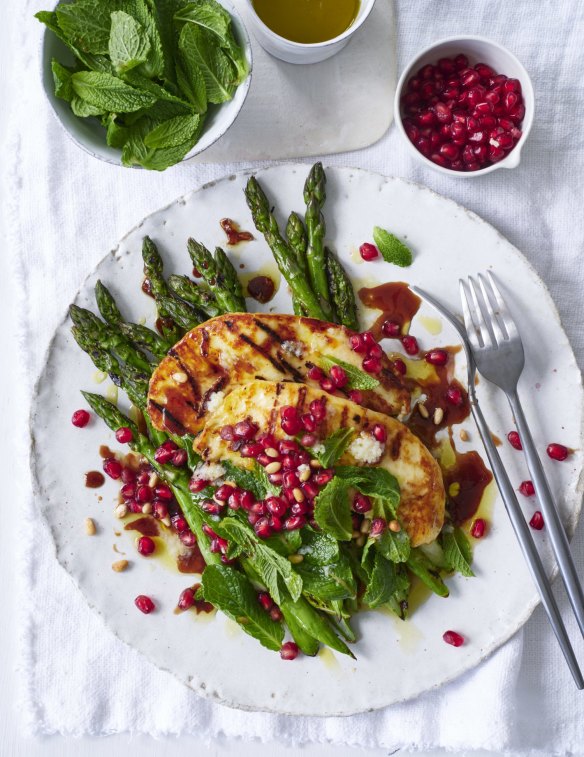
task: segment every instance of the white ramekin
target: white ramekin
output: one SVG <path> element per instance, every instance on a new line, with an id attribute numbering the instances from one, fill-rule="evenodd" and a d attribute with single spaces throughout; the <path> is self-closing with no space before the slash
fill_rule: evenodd
<path id="1" fill-rule="evenodd" d="M 247 0 L 248 10 L 248 19 L 254 35 L 261 46 L 269 53 L 275 57 L 288 63 L 301 64 L 317 63 L 333 56 L 345 46 L 351 37 L 361 26 L 371 13 L 376 0 L 361 0 L 359 11 L 353 24 L 344 32 L 333 39 L 318 43 L 305 44 L 291 41 L 275 33 L 261 20 L 254 8 L 252 0 Z"/>
<path id="2" fill-rule="evenodd" d="M 394 108 L 396 127 L 403 137 L 411 154 L 431 168 L 443 174 L 463 178 L 477 178 L 501 168 L 513 168 L 520 164 L 521 151 L 529 134 L 532 125 L 534 113 L 534 92 L 531 80 L 525 68 L 514 55 L 500 44 L 484 37 L 468 35 L 443 39 L 422 50 L 405 68 L 400 76 L 396 90 Z M 476 171 L 457 171 L 437 165 L 422 154 L 409 139 L 402 122 L 401 111 L 401 97 L 409 79 L 417 70 L 428 63 L 435 64 L 440 58 L 457 56 L 460 52 L 467 56 L 471 65 L 482 62 L 490 66 L 499 74 L 518 79 L 521 84 L 525 108 L 525 116 L 521 127 L 522 135 L 516 145 L 503 160 Z"/>

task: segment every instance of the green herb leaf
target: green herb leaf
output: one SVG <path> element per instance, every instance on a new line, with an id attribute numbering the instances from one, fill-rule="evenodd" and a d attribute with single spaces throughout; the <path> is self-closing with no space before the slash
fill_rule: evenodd
<path id="1" fill-rule="evenodd" d="M 74 46 L 87 53 L 102 54 L 107 54 L 109 42 L 111 22 L 110 10 L 105 3 L 100 3 L 93 0 L 79 0 L 70 4 L 62 3 L 57 6 L 56 14 L 59 27 Z"/>
<path id="2" fill-rule="evenodd" d="M 140 0 L 124 0 L 124 4 L 128 13 L 139 23 L 146 33 L 150 46 L 146 59 L 136 70 L 145 77 L 150 78 L 162 78 L 165 70 L 165 65 L 172 66 L 172 55 L 167 65 L 165 62 L 161 39 L 157 21 L 150 9 L 154 10 L 156 4 L 150 1 Z"/>
<path id="3" fill-rule="evenodd" d="M 409 267 L 412 263 L 412 252 L 402 241 L 389 232 L 375 225 L 373 232 L 374 241 L 385 261 L 401 267 Z"/>
<path id="4" fill-rule="evenodd" d="M 383 468 L 351 466 L 337 466 L 334 474 L 359 490 L 363 494 L 380 500 L 382 505 L 379 516 L 388 519 L 393 519 L 397 517 L 397 510 L 400 499 L 400 491 L 398 481 L 390 472 Z"/>
<path id="5" fill-rule="evenodd" d="M 333 601 L 356 597 L 357 587 L 348 559 L 343 556 L 339 556 L 336 561 L 325 565 L 312 564 L 306 559 L 294 567 L 303 580 L 303 591 L 320 600 Z"/>
<path id="6" fill-rule="evenodd" d="M 181 31 L 179 39 L 179 48 L 182 63 L 188 58 L 201 72 L 205 82 L 207 98 L 209 102 L 217 104 L 230 100 L 233 95 L 237 83 L 234 69 L 229 58 L 216 44 L 213 40 L 213 35 L 198 26 L 191 24 L 186 24 Z"/>
<path id="7" fill-rule="evenodd" d="M 347 541 L 351 539 L 352 531 L 352 521 L 348 493 L 349 488 L 346 482 L 336 476 L 320 491 L 315 500 L 314 516 L 317 523 L 323 531 L 342 541 Z"/>
<path id="8" fill-rule="evenodd" d="M 467 577 L 473 577 L 474 574 L 470 566 L 472 559 L 472 550 L 464 532 L 460 528 L 456 528 L 452 531 L 443 532 L 442 541 L 445 562 L 449 569 L 456 571 Z"/>
<path id="9" fill-rule="evenodd" d="M 55 87 L 55 92 L 56 96 L 69 102 L 72 100 L 75 95 L 72 85 L 71 79 L 73 71 L 60 64 L 56 59 L 52 59 L 51 65 Z"/>
<path id="10" fill-rule="evenodd" d="M 179 51 L 179 59 L 176 64 L 176 75 L 178 84 L 181 90 L 192 106 L 197 113 L 204 113 L 207 109 L 207 91 L 204 77 L 201 70 L 192 59 Z"/>
<path id="11" fill-rule="evenodd" d="M 370 390 L 380 386 L 380 382 L 371 375 L 363 371 L 351 364 L 329 355 L 322 355 L 319 361 L 322 368 L 328 372 L 333 365 L 342 366 L 348 378 L 347 389 Z"/>
<path id="12" fill-rule="evenodd" d="M 73 74 L 72 83 L 75 93 L 89 104 L 104 111 L 111 111 L 121 113 L 135 111 L 153 104 L 156 98 L 149 93 L 139 91 L 112 75 L 106 73 L 83 71 Z"/>
<path id="13" fill-rule="evenodd" d="M 372 541 L 377 551 L 381 553 L 386 559 L 394 563 L 405 563 L 410 556 L 411 546 L 409 536 L 403 527 L 402 530 L 396 533 L 387 528 L 379 538 L 372 540 L 368 540 L 368 544 Z"/>
<path id="14" fill-rule="evenodd" d="M 449 597 L 449 590 L 441 578 L 439 570 L 420 549 L 412 549 L 409 557 L 407 563 L 408 568 L 424 582 L 433 592 L 442 597 Z"/>
<path id="15" fill-rule="evenodd" d="M 214 565 L 206 567 L 202 577 L 203 592 L 206 600 L 212 604 L 233 620 L 239 624 L 244 631 L 258 640 L 261 644 L 269 649 L 276 651 L 280 649 L 284 635 L 284 629 L 282 623 L 274 622 L 258 603 L 256 591 L 246 577 L 231 567 L 225 566 Z"/>
<path id="16" fill-rule="evenodd" d="M 332 536 L 326 533 L 320 531 L 316 531 L 307 526 L 300 531 L 291 533 L 301 533 L 301 542 L 296 551 L 304 557 L 304 562 L 314 565 L 323 566 L 334 562 L 339 559 L 339 546 L 337 540 Z"/>
<path id="17" fill-rule="evenodd" d="M 369 570 L 369 578 L 363 600 L 371 609 L 373 609 L 389 602 L 398 587 L 397 584 L 396 569 L 394 564 L 382 556 L 378 551 L 372 553 L 372 564 Z"/>
<path id="18" fill-rule="evenodd" d="M 111 27 L 108 47 L 110 59 L 118 73 L 123 73 L 137 66 L 146 61 L 150 48 L 150 42 L 144 29 L 133 17 L 122 11 L 116 11 L 111 14 Z"/>
<path id="19" fill-rule="evenodd" d="M 161 148 L 176 147 L 190 140 L 199 132 L 201 119 L 200 115 L 196 115 L 178 116 L 162 123 L 146 135 L 145 140 L 145 144 L 151 148 Z"/>
<path id="20" fill-rule="evenodd" d="M 353 428 L 341 428 L 332 433 L 328 438 L 323 441 L 324 452 L 314 452 L 315 456 L 326 469 L 333 466 L 342 456 L 352 441 L 355 431 Z"/>

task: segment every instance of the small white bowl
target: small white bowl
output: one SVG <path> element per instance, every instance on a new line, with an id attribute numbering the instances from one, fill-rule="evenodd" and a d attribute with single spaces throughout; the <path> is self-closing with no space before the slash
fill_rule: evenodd
<path id="1" fill-rule="evenodd" d="M 47 27 L 44 34 L 41 53 L 42 77 L 43 88 L 58 121 L 75 144 L 92 156 L 111 164 L 121 166 L 121 150 L 107 145 L 105 129 L 96 118 L 80 118 L 74 115 L 68 103 L 55 95 L 51 63 L 53 57 L 65 65 L 73 65 L 75 60 L 72 54 L 60 40 Z M 181 161 L 185 161 L 203 152 L 223 136 L 235 121 L 245 101 L 250 87 L 252 71 L 252 50 L 249 35 L 239 13 L 229 0 L 220 0 L 222 4 L 231 15 L 236 39 L 243 48 L 249 69 L 247 79 L 239 85 L 232 100 L 220 105 L 210 105 L 199 141 Z"/>
<path id="2" fill-rule="evenodd" d="M 452 37 L 441 40 L 424 49 L 406 66 L 399 79 L 395 96 L 394 107 L 396 126 L 406 142 L 411 153 L 428 166 L 442 174 L 464 178 L 475 178 L 492 172 L 500 168 L 513 168 L 520 164 L 521 151 L 529 134 L 532 125 L 534 113 L 534 92 L 531 80 L 526 70 L 519 60 L 509 51 L 498 43 L 483 37 L 470 35 L 462 37 Z M 401 109 L 401 97 L 409 79 L 420 68 L 429 63 L 436 64 L 439 59 L 446 57 L 451 58 L 461 53 L 468 57 L 470 66 L 482 62 L 493 68 L 497 73 L 520 80 L 525 108 L 525 116 L 521 125 L 522 135 L 515 146 L 504 159 L 487 167 L 474 171 L 457 171 L 437 165 L 422 154 L 409 139 L 402 122 Z"/>
<path id="3" fill-rule="evenodd" d="M 353 34 L 361 27 L 372 11 L 376 0 L 361 0 L 358 13 L 352 25 L 341 34 L 334 38 L 320 43 L 300 43 L 289 40 L 275 33 L 263 22 L 255 10 L 252 0 L 247 0 L 249 15 L 249 21 L 254 35 L 261 46 L 269 53 L 275 57 L 286 62 L 296 64 L 310 64 L 320 62 L 331 57 L 344 48 Z"/>

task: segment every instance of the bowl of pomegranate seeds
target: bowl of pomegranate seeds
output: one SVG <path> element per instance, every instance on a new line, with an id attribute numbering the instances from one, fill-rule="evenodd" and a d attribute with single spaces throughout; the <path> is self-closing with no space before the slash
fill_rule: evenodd
<path id="1" fill-rule="evenodd" d="M 395 110 L 397 128 L 403 135 L 413 154 L 433 168 L 441 172 L 469 178 L 489 173 L 498 168 L 514 168 L 519 164 L 521 151 L 532 125 L 534 109 L 534 95 L 531 80 L 525 68 L 513 54 L 497 43 L 479 36 L 444 39 L 423 50 L 403 71 L 396 90 Z"/>

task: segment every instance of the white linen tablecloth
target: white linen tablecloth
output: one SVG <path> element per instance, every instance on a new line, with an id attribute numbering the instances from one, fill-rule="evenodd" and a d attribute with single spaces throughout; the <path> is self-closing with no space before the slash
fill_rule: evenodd
<path id="1" fill-rule="evenodd" d="M 542 610 L 538 610 L 522 631 L 474 672 L 414 701 L 374 713 L 342 719 L 292 718 L 237 711 L 204 701 L 108 633 L 55 560 L 53 547 L 31 499 L 28 473 L 23 466 L 20 517 L 24 526 L 19 569 L 22 597 L 34 597 L 34 602 L 22 602 L 20 650 L 21 710 L 24 723 L 32 732 L 100 735 L 128 731 L 158 735 L 192 733 L 295 743 L 318 742 L 397 748 L 489 749 L 502 752 L 560 755 L 584 751 L 584 694 L 576 692 Z M 584 360 L 583 285 L 584 223 L 582 218 L 584 154 L 583 132 L 584 4 L 578 0 L 507 3 L 503 0 L 402 1 L 397 3 L 400 69 L 418 49 L 438 38 L 460 33 L 484 34 L 508 46 L 523 61 L 534 80 L 536 98 L 535 123 L 519 168 L 468 181 L 442 176 L 423 167 L 409 155 L 394 128 L 376 144 L 361 152 L 327 157 L 325 164 L 357 166 L 418 181 L 456 200 L 490 221 L 529 258 L 551 289 L 580 363 Z M 42 0 L 14 1 L 14 75 L 9 110 L 12 124 L 2 168 L 9 235 L 3 254 L 21 296 L 20 307 L 10 323 L 20 329 L 22 372 L 17 400 L 25 410 L 50 337 L 83 277 L 125 232 L 146 215 L 198 185 L 249 165 L 180 165 L 160 175 L 108 166 L 86 155 L 69 140 L 50 113 L 39 84 L 38 49 L 42 28 L 31 16 L 46 5 Z M 584 573 L 584 530 L 579 528 L 574 542 L 580 574 Z M 584 646 L 572 621 L 567 624 L 580 659 L 584 664 Z"/>

